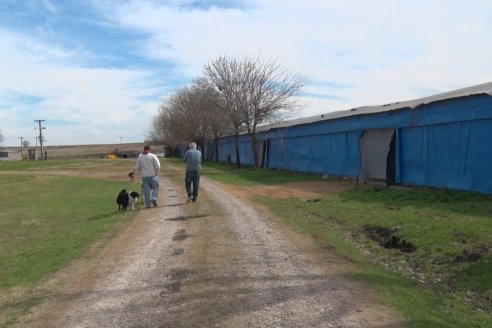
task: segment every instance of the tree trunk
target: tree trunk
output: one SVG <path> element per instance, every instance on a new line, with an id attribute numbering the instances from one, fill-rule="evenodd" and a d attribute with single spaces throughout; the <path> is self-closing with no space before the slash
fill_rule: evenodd
<path id="1" fill-rule="evenodd" d="M 215 152 L 215 161 L 218 162 L 219 162 L 219 156 L 218 143 L 218 139 L 220 139 L 216 136 L 214 139 L 215 149 L 214 148 Z"/>
<path id="2" fill-rule="evenodd" d="M 241 166 L 240 161 L 240 155 L 239 134 L 237 131 L 235 136 L 236 152 L 236 164 L 238 169 L 240 169 Z"/>
<path id="3" fill-rule="evenodd" d="M 259 160 L 258 149 L 257 145 L 258 141 L 256 135 L 256 133 L 252 133 L 250 134 L 251 140 L 252 149 L 253 159 L 253 164 L 254 168 L 259 168 Z"/>
<path id="4" fill-rule="evenodd" d="M 199 147 L 202 153 L 202 160 L 205 161 L 206 161 L 205 144 L 205 139 L 203 139 L 198 141 L 199 145 L 197 147 L 198 149 Z"/>

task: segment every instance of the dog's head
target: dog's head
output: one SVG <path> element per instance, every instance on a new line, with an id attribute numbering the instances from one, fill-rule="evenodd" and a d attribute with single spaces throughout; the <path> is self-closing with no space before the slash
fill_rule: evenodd
<path id="1" fill-rule="evenodd" d="M 139 197 L 139 193 L 135 191 L 130 191 L 129 194 L 132 198 L 136 198 Z"/>
<path id="2" fill-rule="evenodd" d="M 120 195 L 127 194 L 127 193 L 126 189 L 122 189 L 119 194 Z"/>
<path id="3" fill-rule="evenodd" d="M 135 171 L 131 171 L 133 172 L 128 173 L 128 175 L 130 178 L 134 177 L 135 173 Z"/>

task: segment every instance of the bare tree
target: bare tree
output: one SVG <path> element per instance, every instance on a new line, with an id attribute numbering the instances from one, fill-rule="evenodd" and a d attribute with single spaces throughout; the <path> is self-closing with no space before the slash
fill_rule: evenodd
<path id="1" fill-rule="evenodd" d="M 207 130 L 206 135 L 207 138 L 213 138 L 214 142 L 214 149 L 215 151 L 213 155 L 218 162 L 219 158 L 219 150 L 218 139 L 228 130 L 230 130 L 228 121 L 223 119 L 223 112 L 221 108 L 220 94 L 216 87 L 205 78 L 200 78 L 195 80 L 193 86 L 195 91 L 194 96 L 198 98 L 201 104 L 200 111 L 202 121 Z"/>
<path id="2" fill-rule="evenodd" d="M 4 139 L 1 129 L 0 130 L 0 145 L 1 147 L 4 141 Z"/>
<path id="3" fill-rule="evenodd" d="M 258 57 L 253 59 L 247 58 L 241 61 L 233 58 L 220 57 L 204 67 L 205 74 L 221 91 L 224 107 L 223 109 L 232 124 L 236 139 L 236 154 L 238 163 L 240 167 L 239 150 L 239 134 L 245 129 L 251 139 L 254 166 L 259 167 L 259 153 L 257 135 L 259 126 L 284 118 L 300 109 L 296 97 L 303 85 L 304 78 L 297 73 L 291 73 L 281 68 L 277 60 L 263 61 Z"/>
<path id="4" fill-rule="evenodd" d="M 206 80 L 202 78 L 194 81 L 190 87 L 184 87 L 176 91 L 165 100 L 160 106 L 158 114 L 154 117 L 151 129 L 149 133 L 149 137 L 163 140 L 168 144 L 172 143 L 178 144 L 184 142 L 195 141 L 202 149 L 205 149 L 205 140 L 214 137 L 215 141 L 221 136 L 224 129 L 220 112 L 217 107 L 217 92 L 213 86 Z"/>
<path id="5" fill-rule="evenodd" d="M 240 84 L 241 70 L 241 63 L 233 58 L 227 58 L 221 56 L 214 60 L 210 63 L 205 65 L 204 70 L 204 74 L 219 91 L 218 105 L 224 113 L 230 125 L 232 131 L 235 137 L 236 164 L 239 169 L 241 165 L 240 158 L 239 137 L 241 132 L 243 132 L 243 116 L 241 112 L 242 107 L 241 102 L 241 96 L 243 93 L 240 89 L 242 85 Z"/>
<path id="6" fill-rule="evenodd" d="M 27 149 L 30 145 L 30 142 L 27 140 L 23 140 L 22 145 L 23 143 L 23 147 Z"/>
<path id="7" fill-rule="evenodd" d="M 255 167 L 259 167 L 259 151 L 257 143 L 257 136 L 258 126 L 280 120 L 296 112 L 301 108 L 297 102 L 297 97 L 303 85 L 304 79 L 297 73 L 291 73 L 281 68 L 277 60 L 273 60 L 264 62 L 258 58 L 254 59 L 246 59 L 244 62 L 244 82 L 246 85 L 245 106 L 243 109 L 244 123 L 252 141 L 252 149 Z"/>
<path id="8" fill-rule="evenodd" d="M 165 103 L 162 103 L 159 107 L 157 114 L 154 117 L 152 121 L 151 127 L 146 137 L 150 140 L 154 142 L 163 143 L 170 149 L 172 149 L 172 155 L 181 141 L 173 134 L 172 123 L 171 111 L 167 108 Z"/>
<path id="9" fill-rule="evenodd" d="M 206 123 L 206 106 L 203 102 L 203 96 L 200 89 L 194 85 L 190 87 L 185 87 L 177 91 L 174 96 L 170 98 L 170 105 L 174 130 L 173 134 L 177 136 L 182 140 L 186 142 L 194 141 L 203 149 L 208 130 L 208 127 Z"/>

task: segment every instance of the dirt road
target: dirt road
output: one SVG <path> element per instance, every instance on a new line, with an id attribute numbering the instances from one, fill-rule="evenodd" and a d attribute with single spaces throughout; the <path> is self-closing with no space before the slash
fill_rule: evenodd
<path id="1" fill-rule="evenodd" d="M 341 275 L 350 265 L 332 254 L 318 254 L 308 238 L 290 231 L 264 211 L 254 208 L 243 199 L 203 177 L 201 184 L 201 193 L 197 203 L 186 205 L 183 185 L 174 183 L 168 176 L 179 173 L 169 169 L 160 180 L 161 190 L 158 208 L 142 209 L 135 220 L 115 238 L 95 246 L 86 256 L 61 272 L 49 282 L 58 295 L 34 309 L 33 313 L 23 318 L 15 327 L 259 327 L 405 327 L 399 315 L 377 303 L 364 286 L 344 279 Z"/>

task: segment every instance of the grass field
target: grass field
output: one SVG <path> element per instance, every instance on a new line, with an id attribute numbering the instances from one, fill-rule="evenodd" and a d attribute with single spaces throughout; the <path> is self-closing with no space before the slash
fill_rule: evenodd
<path id="1" fill-rule="evenodd" d="M 7 326 L 32 306 L 48 295 L 51 291 L 35 289 L 37 284 L 83 254 L 95 241 L 108 237 L 135 216 L 135 212 L 118 213 L 115 201 L 117 192 L 126 186 L 125 182 L 105 179 L 103 174 L 98 178 L 69 177 L 49 174 L 70 171 L 94 171 L 95 166 L 100 171 L 114 171 L 119 166 L 130 165 L 122 161 L 71 161 L 40 161 L 4 162 L 0 163 L 0 172 L 10 171 L 1 175 L 2 187 L 0 191 L 0 238 L 0 316 L 3 320 L 0 326 Z"/>
<path id="2" fill-rule="evenodd" d="M 281 199 L 251 195 L 252 200 L 266 207 L 293 227 L 314 237 L 320 249 L 329 249 L 351 260 L 359 269 L 346 275 L 354 279 L 365 281 L 378 291 L 384 301 L 401 311 L 413 327 L 492 327 L 492 198 L 480 195 L 446 190 L 428 190 L 373 187 L 354 188 L 305 200 L 299 198 Z M 0 209 L 0 316 L 4 320 L 0 326 L 7 326 L 31 307 L 48 295 L 51 291 L 34 289 L 38 283 L 83 254 L 96 240 L 109 237 L 133 218 L 135 212 L 118 213 L 115 204 L 116 193 L 127 184 L 125 173 L 134 164 L 132 160 L 59 160 L 28 162 L 1 162 L 0 170 L 2 184 Z M 337 182 L 322 180 L 319 176 L 270 171 L 256 171 L 250 168 L 240 169 L 206 162 L 203 166 L 203 175 L 221 182 L 246 187 L 317 181 L 323 185 Z M 183 165 L 176 159 L 165 159 L 166 164 Z"/>
<path id="3" fill-rule="evenodd" d="M 405 313 L 408 319 L 418 327 L 483 327 L 492 326 L 490 294 L 492 290 L 492 259 L 491 252 L 492 222 L 490 215 L 491 200 L 487 198 L 475 195 L 456 193 L 448 195 L 443 191 L 406 190 L 370 188 L 363 190 L 353 190 L 330 196 L 315 202 L 304 202 L 297 200 L 257 199 L 264 205 L 291 224 L 321 239 L 340 254 L 361 264 L 362 269 L 356 276 L 367 281 L 383 293 L 386 299 Z M 406 241 L 406 245 L 414 245 L 411 249 L 386 248 L 380 245 L 393 237 Z M 436 197 L 442 200 L 436 203 Z"/>

